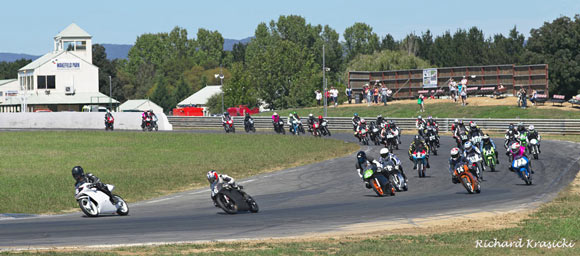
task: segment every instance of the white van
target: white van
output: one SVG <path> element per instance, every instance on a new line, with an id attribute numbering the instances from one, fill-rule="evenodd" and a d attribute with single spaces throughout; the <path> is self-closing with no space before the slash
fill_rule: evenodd
<path id="1" fill-rule="evenodd" d="M 107 108 L 101 106 L 95 105 L 84 105 L 82 108 L 82 112 L 107 112 Z"/>

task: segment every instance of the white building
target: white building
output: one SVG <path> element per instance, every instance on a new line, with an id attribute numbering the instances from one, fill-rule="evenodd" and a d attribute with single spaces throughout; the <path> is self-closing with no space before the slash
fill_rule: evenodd
<path id="1" fill-rule="evenodd" d="M 206 107 L 208 99 L 214 95 L 223 93 L 220 85 L 208 85 L 206 86 L 179 103 L 177 105 L 178 108 L 189 107 L 198 107 L 203 108 L 204 116 L 206 116 L 209 114 Z"/>
<path id="2" fill-rule="evenodd" d="M 81 111 L 82 105 L 97 105 L 108 106 L 110 101 L 117 106 L 119 102 L 99 92 L 99 77 L 98 67 L 92 64 L 92 36 L 78 26 L 74 22 L 54 37 L 54 50 L 35 60 L 22 68 L 18 72 L 18 80 L 7 82 L 4 85 L 0 84 L 0 112 L 30 112 L 41 109 L 49 109 L 53 111 Z"/>
<path id="3" fill-rule="evenodd" d="M 163 108 L 151 101 L 147 99 L 137 99 L 135 100 L 128 100 L 119 106 L 118 111 L 121 112 L 131 112 L 140 111 L 153 110 L 153 112 L 157 114 L 160 113 L 164 113 Z"/>

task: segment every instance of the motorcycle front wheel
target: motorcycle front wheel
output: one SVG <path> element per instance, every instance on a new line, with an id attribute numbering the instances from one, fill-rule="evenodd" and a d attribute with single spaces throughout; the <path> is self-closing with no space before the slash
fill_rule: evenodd
<path id="1" fill-rule="evenodd" d="M 217 202 L 219 207 L 225 212 L 229 214 L 236 214 L 238 210 L 238 208 L 234 201 L 230 199 L 229 201 L 224 194 L 219 194 Z"/>
<path id="2" fill-rule="evenodd" d="M 125 216 L 128 215 L 129 211 L 129 208 L 126 202 L 120 196 L 116 195 L 113 196 L 117 204 L 116 203 L 117 210 L 117 214 L 121 216 Z"/>
<path id="3" fill-rule="evenodd" d="M 247 203 L 249 204 L 250 208 L 250 212 L 255 213 L 257 213 L 259 211 L 259 207 L 257 203 L 252 197 L 248 195 Z"/>
<path id="4" fill-rule="evenodd" d="M 98 216 L 98 209 L 97 205 L 89 198 L 88 197 L 78 200 L 78 202 L 79 206 L 85 215 L 89 217 L 94 217 Z"/>

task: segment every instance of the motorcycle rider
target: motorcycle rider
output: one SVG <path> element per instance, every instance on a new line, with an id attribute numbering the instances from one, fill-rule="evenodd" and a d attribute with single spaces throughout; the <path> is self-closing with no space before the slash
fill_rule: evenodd
<path id="1" fill-rule="evenodd" d="M 244 123 L 246 126 L 250 126 L 250 123 L 249 123 L 251 119 L 253 122 L 253 119 L 247 111 L 245 114 Z"/>
<path id="2" fill-rule="evenodd" d="M 230 116 L 229 112 L 224 112 L 222 118 L 222 126 L 225 126 L 227 122 L 231 120 L 233 123 L 233 117 Z"/>
<path id="3" fill-rule="evenodd" d="M 469 162 L 467 158 L 466 158 L 460 153 L 460 149 L 456 147 L 451 149 L 450 153 L 449 166 L 449 171 L 451 175 L 452 179 L 452 183 L 456 184 L 460 182 L 457 176 L 455 176 L 454 169 L 457 164 L 468 164 L 469 167 Z"/>
<path id="4" fill-rule="evenodd" d="M 114 119 L 114 118 L 109 109 L 107 109 L 104 119 L 105 121 L 105 126 L 108 122 L 109 117 L 110 118 Z"/>
<path id="5" fill-rule="evenodd" d="M 518 136 L 522 134 L 523 133 L 527 132 L 527 131 L 523 123 L 521 121 L 519 124 L 518 122 L 517 130 L 517 134 Z"/>
<path id="6" fill-rule="evenodd" d="M 479 148 L 473 146 L 472 142 L 471 141 L 467 141 L 464 146 L 463 155 L 463 156 L 467 158 L 470 154 L 474 153 L 478 155 L 481 159 L 483 159 L 482 154 Z M 482 165 L 482 171 L 485 171 L 485 167 L 486 166 Z"/>
<path id="7" fill-rule="evenodd" d="M 231 177 L 225 174 L 219 174 L 214 170 L 213 169 L 208 172 L 206 176 L 210 184 L 211 198 L 213 202 L 215 207 L 219 207 L 216 200 L 216 194 L 219 192 L 220 184 L 226 184 L 232 187 L 233 188 L 238 189 L 245 199 L 247 199 L 246 193 L 241 189 L 244 187 L 236 185 L 234 178 Z"/>
<path id="8" fill-rule="evenodd" d="M 498 152 L 494 142 L 493 141 L 489 136 L 490 135 L 486 134 L 482 137 L 482 149 L 490 148 L 491 147 L 493 148 L 495 153 L 497 165 L 498 164 L 500 163 L 498 155 Z"/>
<path id="9" fill-rule="evenodd" d="M 354 115 L 352 119 L 353 129 L 353 131 L 356 131 L 359 123 L 361 120 L 361 119 L 358 115 L 358 113 L 354 113 Z"/>
<path id="10" fill-rule="evenodd" d="M 378 167 L 382 167 L 381 163 L 371 157 L 367 157 L 366 153 L 363 151 L 359 151 L 357 154 L 357 162 L 355 166 L 357 173 L 364 182 L 366 188 L 370 189 L 371 187 L 370 183 L 364 179 L 363 175 L 363 171 L 367 169 L 369 166 L 374 165 Z"/>
<path id="11" fill-rule="evenodd" d="M 403 170 L 403 165 L 402 167 L 401 162 L 395 154 L 391 153 L 390 153 L 388 148 L 382 148 L 380 151 L 380 156 L 378 161 L 383 165 L 385 164 L 382 164 L 391 160 L 394 164 L 396 169 L 401 173 L 405 180 L 407 180 L 407 176 L 405 174 Z"/>
<path id="12" fill-rule="evenodd" d="M 535 129 L 534 125 L 530 125 L 528 129 L 528 134 L 527 132 L 528 140 L 536 139 L 537 141 L 538 150 L 539 152 L 537 153 L 541 153 L 540 144 L 540 142 L 541 138 L 539 134 Z"/>
<path id="13" fill-rule="evenodd" d="M 360 132 L 367 129 L 366 120 L 364 119 L 360 119 L 360 122 L 359 122 L 355 131 L 355 136 L 359 139 L 359 143 L 362 139 L 361 135 L 360 137 Z"/>
<path id="14" fill-rule="evenodd" d="M 451 127 L 451 131 L 453 135 L 455 132 L 455 130 L 459 124 L 459 120 L 458 119 L 454 119 L 454 121 Z"/>
<path id="15" fill-rule="evenodd" d="M 509 162 L 513 162 L 516 158 L 524 157 L 522 156 L 528 157 L 525 151 L 525 147 L 521 146 L 519 142 L 514 142 L 510 147 L 509 154 L 511 161 Z M 531 161 L 529 161 L 529 168 L 532 174 L 534 172 L 531 167 Z M 509 170 L 513 172 L 517 171 L 516 170 L 512 168 L 512 165 L 510 164 Z"/>
<path id="16" fill-rule="evenodd" d="M 376 121 L 376 125 L 379 127 L 382 127 L 382 125 L 385 121 L 385 120 L 380 113 L 377 117 Z"/>
<path id="17" fill-rule="evenodd" d="M 310 113 L 307 121 L 308 126 L 308 130 L 309 132 L 313 132 L 313 127 L 315 122 L 317 122 L 315 118 L 312 113 Z"/>
<path id="18" fill-rule="evenodd" d="M 426 123 L 424 119 L 419 115 L 416 120 L 416 128 L 419 129 L 421 127 L 426 127 Z"/>
<path id="19" fill-rule="evenodd" d="M 142 121 L 141 128 L 144 128 L 146 124 L 146 118 L 149 117 L 150 117 L 148 111 L 149 110 L 145 110 L 145 112 L 144 110 L 141 116 L 142 117 Z"/>
<path id="20" fill-rule="evenodd" d="M 426 154 L 425 155 L 426 164 L 426 168 L 430 168 L 429 160 L 429 156 L 428 151 L 429 153 L 429 148 L 421 136 L 417 135 L 416 135 L 410 145 L 408 154 L 411 161 L 413 161 L 413 160 L 412 156 L 413 152 L 418 152 L 424 150 L 425 150 Z M 416 169 L 416 166 L 414 165 L 413 169 Z"/>
<path id="21" fill-rule="evenodd" d="M 433 116 L 428 116 L 428 118 L 426 122 L 426 128 L 431 128 L 435 131 L 436 141 L 436 145 L 438 149 L 440 146 L 440 138 L 438 134 L 439 128 L 437 122 L 431 117 Z"/>
<path id="22" fill-rule="evenodd" d="M 272 116 L 272 122 L 274 126 L 274 130 L 275 129 L 277 133 L 279 128 L 278 128 L 280 120 L 280 117 L 277 112 L 274 112 Z"/>
<path id="23" fill-rule="evenodd" d="M 92 174 L 91 173 L 85 174 L 83 168 L 80 166 L 75 166 L 72 170 L 72 175 L 76 182 L 75 184 L 75 188 L 77 188 L 81 185 L 85 183 L 90 183 L 94 184 L 95 188 L 109 196 L 109 201 L 114 205 L 117 203 L 111 192 L 106 185 L 101 182 L 99 178 L 98 178 Z"/>
<path id="24" fill-rule="evenodd" d="M 470 136 L 474 136 L 481 135 L 482 133 L 481 129 L 478 127 L 475 121 L 470 121 L 469 126 L 468 135 Z"/>
<path id="25" fill-rule="evenodd" d="M 393 130 L 397 130 L 399 135 L 397 137 L 398 144 L 402 144 L 401 139 L 400 141 L 401 129 L 398 127 L 397 126 L 393 120 L 390 120 L 388 123 L 388 128 Z"/>
<path id="26" fill-rule="evenodd" d="M 455 139 L 457 143 L 458 147 L 461 147 L 462 141 L 460 137 L 460 136 L 462 132 L 466 132 L 467 134 L 467 130 L 464 124 L 463 125 L 463 120 L 459 120 L 454 130 L 453 136 Z"/>

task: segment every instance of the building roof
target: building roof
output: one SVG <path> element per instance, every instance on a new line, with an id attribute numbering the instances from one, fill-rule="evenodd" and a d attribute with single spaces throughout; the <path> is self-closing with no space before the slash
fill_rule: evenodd
<path id="1" fill-rule="evenodd" d="M 203 88 L 197 92 L 177 104 L 179 106 L 200 105 L 205 105 L 210 97 L 214 95 L 215 94 L 219 94 L 223 91 L 221 91 L 221 87 L 220 85 L 217 85 L 213 86 L 207 86 Z"/>
<path id="2" fill-rule="evenodd" d="M 40 93 L 35 93 L 29 92 L 29 95 L 26 100 L 28 105 L 47 104 L 104 104 L 109 103 L 109 97 L 99 92 L 78 92 L 73 95 L 65 95 L 64 92 L 51 92 L 50 94 Z M 21 96 L 15 96 L 13 97 L 6 97 L 6 101 L 4 101 L 1 105 L 21 105 Z M 120 103 L 116 100 L 112 98 L 112 103 L 116 104 Z"/>
<path id="3" fill-rule="evenodd" d="M 13 82 L 17 80 L 18 79 L 7 79 L 3 80 L 0 80 L 0 86 L 7 84 L 11 82 Z"/>
<path id="4" fill-rule="evenodd" d="M 137 99 L 133 100 L 128 100 L 119 106 L 119 111 L 132 110 L 139 110 L 143 111 L 151 109 L 155 112 L 163 112 L 163 108 L 159 106 L 153 102 L 148 99 Z"/>
<path id="5" fill-rule="evenodd" d="M 28 70 L 33 70 L 43 65 L 48 62 L 53 61 L 57 61 L 57 57 L 63 54 L 69 54 L 77 58 L 81 61 L 92 66 L 96 66 L 79 57 L 72 52 L 68 51 L 60 51 L 58 52 L 51 52 L 46 54 L 31 62 L 25 66 L 19 69 L 19 71 Z"/>
<path id="6" fill-rule="evenodd" d="M 72 23 L 63 30 L 58 34 L 54 37 L 57 38 L 70 38 L 87 37 L 91 37 L 91 35 L 74 23 Z"/>

